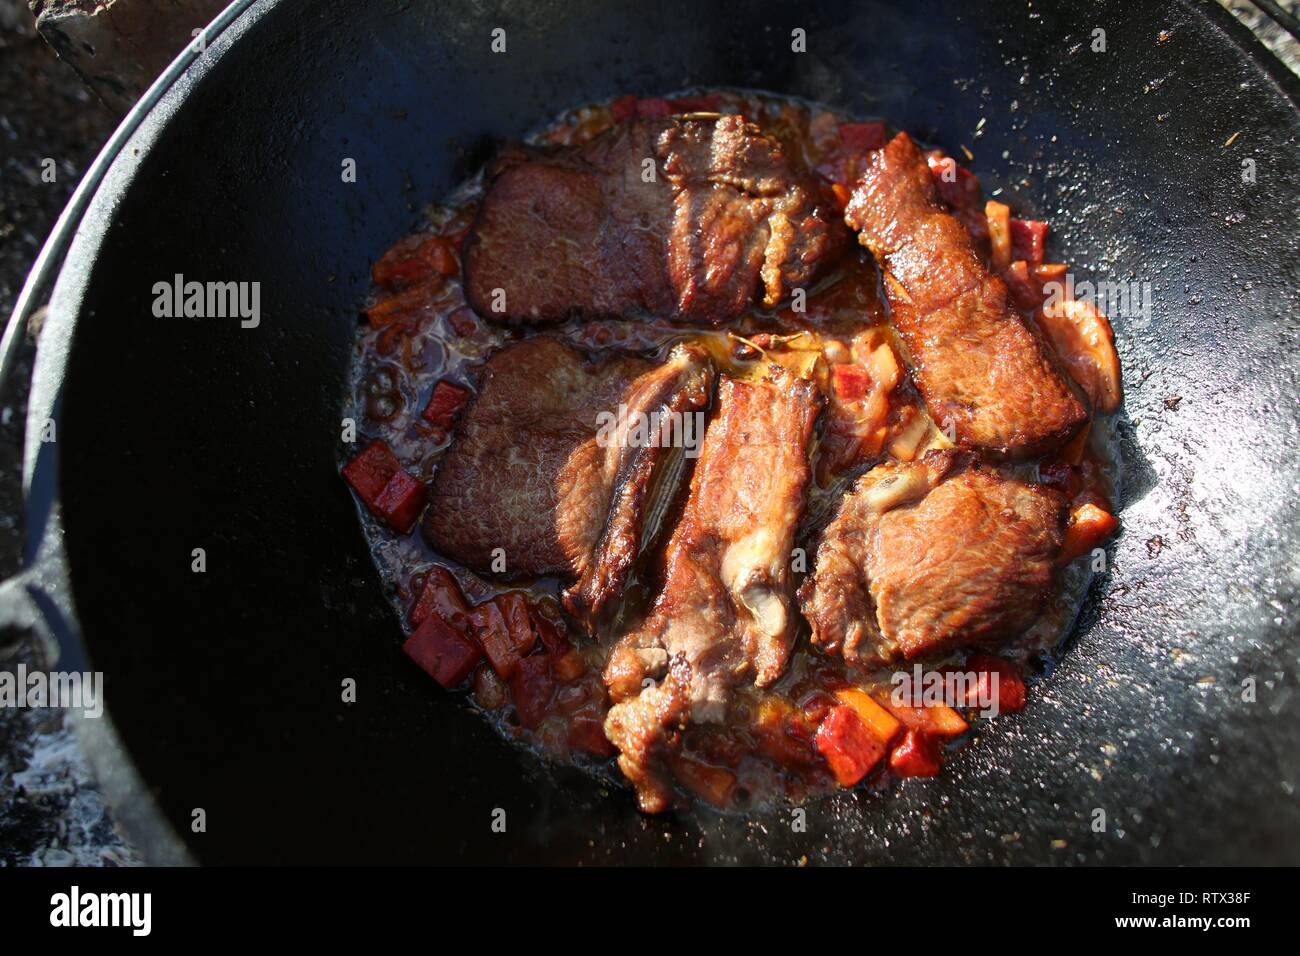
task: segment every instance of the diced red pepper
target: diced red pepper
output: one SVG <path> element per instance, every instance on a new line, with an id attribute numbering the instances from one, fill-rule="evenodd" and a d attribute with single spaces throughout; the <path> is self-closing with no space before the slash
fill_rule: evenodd
<path id="1" fill-rule="evenodd" d="M 632 119 L 637 114 L 637 96 L 630 94 L 619 97 L 612 101 L 611 106 L 612 117 L 615 123 L 621 123 Z"/>
<path id="2" fill-rule="evenodd" d="M 450 276 L 459 273 L 459 265 L 454 250 L 454 238 L 439 236 L 409 238 L 389 249 L 375 264 L 372 270 L 372 277 L 375 284 L 385 288 L 399 288 L 436 276 Z"/>
<path id="3" fill-rule="evenodd" d="M 816 736 L 817 748 L 825 758 L 838 783 L 845 788 L 858 784 L 885 754 L 885 746 L 871 731 L 851 707 L 842 705 L 832 709 L 818 729 Z"/>
<path id="4" fill-rule="evenodd" d="M 564 623 L 556 613 L 549 611 L 538 604 L 532 604 L 529 609 L 533 628 L 549 653 L 557 656 L 564 655 L 573 648 L 566 635 Z"/>
<path id="5" fill-rule="evenodd" d="M 995 701 L 999 713 L 1007 713 L 1019 711 L 1025 704 L 1027 697 L 1027 691 L 1021 675 L 1015 666 L 1003 658 L 993 655 L 974 655 L 967 661 L 965 669 L 979 674 L 975 700 L 968 700 L 967 706 L 978 706 L 979 699 L 987 700 L 994 699 L 989 674 L 997 673 L 997 691 Z"/>
<path id="6" fill-rule="evenodd" d="M 835 364 L 832 368 L 833 385 L 836 397 L 843 401 L 857 401 L 865 398 L 870 390 L 872 381 L 870 374 L 865 368 L 859 365 L 847 364 Z"/>
<path id="7" fill-rule="evenodd" d="M 506 627 L 514 646 L 521 657 L 528 654 L 536 644 L 537 636 L 533 628 L 529 605 L 525 593 L 517 591 L 510 591 L 498 595 L 494 600 L 500 608 Z"/>
<path id="8" fill-rule="evenodd" d="M 434 387 L 428 403 L 422 413 L 422 417 L 431 424 L 445 431 L 450 430 L 458 412 L 468 399 L 470 393 L 468 389 L 441 379 Z"/>
<path id="9" fill-rule="evenodd" d="M 895 704 L 891 699 L 885 699 L 884 703 L 889 712 L 906 727 L 936 737 L 958 736 L 970 728 L 967 723 L 954 709 L 942 704 L 927 706 L 909 706 Z"/>
<path id="10" fill-rule="evenodd" d="M 426 502 L 427 490 L 423 484 L 404 471 L 386 443 L 376 439 L 342 469 L 343 475 L 370 511 L 400 533 L 408 533 Z"/>
<path id="11" fill-rule="evenodd" d="M 718 767 L 686 754 L 674 754 L 667 759 L 676 778 L 692 792 L 707 802 L 719 808 L 726 807 L 729 803 L 736 784 L 736 777 L 734 773 L 722 767 Z"/>
<path id="12" fill-rule="evenodd" d="M 939 154 L 929 154 L 927 158 L 934 182 L 941 199 L 956 211 L 969 210 L 977 211 L 979 219 L 984 219 L 983 203 L 981 199 L 981 188 L 978 178 L 950 157 Z"/>
<path id="13" fill-rule="evenodd" d="M 675 98 L 669 101 L 675 113 L 711 113 L 718 112 L 721 104 L 721 97 L 717 94 L 702 94 Z"/>
<path id="14" fill-rule="evenodd" d="M 386 442 L 376 439 L 369 444 L 350 462 L 342 470 L 342 474 L 358 495 L 368 506 L 377 499 L 395 472 L 400 469 L 400 464 Z"/>
<path id="15" fill-rule="evenodd" d="M 1028 264 L 1025 260 L 1014 260 L 1003 273 L 1012 302 L 1021 310 L 1032 311 L 1041 307 L 1043 301 L 1038 284 L 1030 276 Z"/>
<path id="16" fill-rule="evenodd" d="M 940 771 L 940 761 L 938 747 L 933 737 L 923 732 L 915 730 L 908 730 L 901 741 L 891 753 L 889 763 L 891 770 L 900 777 L 924 777 L 937 775 Z"/>
<path id="17" fill-rule="evenodd" d="M 518 663 L 532 646 L 532 633 L 529 627 L 527 636 L 511 629 L 507 622 L 499 597 L 476 606 L 470 610 L 469 617 L 472 635 L 483 648 L 493 669 L 504 679 L 509 679 Z"/>
<path id="18" fill-rule="evenodd" d="M 469 609 L 458 583 L 453 575 L 445 568 L 434 566 L 426 573 L 424 586 L 408 617 L 411 625 L 417 627 L 431 614 L 435 613 L 451 626 L 462 633 L 469 633 Z"/>
<path id="19" fill-rule="evenodd" d="M 613 756 L 615 749 L 606 736 L 603 727 L 603 719 L 602 715 L 583 712 L 572 717 L 570 724 L 569 741 L 570 747 L 601 758 Z"/>
<path id="20" fill-rule="evenodd" d="M 376 499 L 371 509 L 376 515 L 380 517 L 394 530 L 402 534 L 408 533 L 415 523 L 424 507 L 427 496 L 426 486 L 403 470 L 395 472 Z"/>
<path id="21" fill-rule="evenodd" d="M 403 646 L 403 652 L 445 688 L 450 689 L 464 681 L 483 654 L 479 647 L 435 614 L 431 614 L 424 621 L 407 639 Z"/>
<path id="22" fill-rule="evenodd" d="M 1025 259 L 1028 263 L 1037 264 L 1043 262 L 1046 238 L 1049 227 L 1046 222 L 1011 218 L 1010 223 L 1011 245 L 1011 256 L 1013 260 Z"/>
<path id="23" fill-rule="evenodd" d="M 672 105 L 668 100 L 660 98 L 638 98 L 636 105 L 637 116 L 642 119 L 651 119 L 667 117 L 673 114 L 674 110 Z"/>
<path id="24" fill-rule="evenodd" d="M 555 684 L 550 672 L 550 663 L 546 654 L 538 654 L 518 661 L 509 679 L 512 700 L 522 724 L 529 729 L 535 728 L 545 717 L 554 693 Z"/>
<path id="25" fill-rule="evenodd" d="M 846 123 L 838 125 L 838 132 L 841 140 L 846 147 L 853 151 L 862 152 L 878 149 L 885 145 L 887 136 L 886 124 L 882 121 L 864 122 Z"/>

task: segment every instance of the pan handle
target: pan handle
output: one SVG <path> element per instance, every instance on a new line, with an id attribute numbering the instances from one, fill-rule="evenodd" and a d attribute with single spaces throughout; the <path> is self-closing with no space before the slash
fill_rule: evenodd
<path id="1" fill-rule="evenodd" d="M 5 387 L 31 317 L 56 276 L 78 227 L 91 200 L 115 159 L 151 110 L 181 75 L 231 23 L 256 0 L 237 0 L 227 7 L 201 31 L 202 43 L 192 42 L 173 60 L 135 104 L 108 140 L 81 180 L 60 216 L 28 275 L 0 341 L 0 390 Z"/>

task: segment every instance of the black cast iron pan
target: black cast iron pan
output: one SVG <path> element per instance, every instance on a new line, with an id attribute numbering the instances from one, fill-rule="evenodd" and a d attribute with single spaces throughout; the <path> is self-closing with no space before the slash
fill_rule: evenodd
<path id="1" fill-rule="evenodd" d="M 1300 131 L 1296 82 L 1214 3 L 682 3 L 496 2 L 461 4 L 263 0 L 228 12 L 194 61 L 143 112 L 89 203 L 60 274 L 40 348 L 28 430 L 29 572 L 7 587 L 6 617 L 32 622 L 58 644 L 62 666 L 104 671 L 109 719 L 81 721 L 95 764 L 133 836 L 153 861 L 787 862 L 928 863 L 1215 863 L 1300 861 L 1297 755 L 1297 435 Z M 1025 712 L 999 720 L 932 781 L 911 781 L 890 799 L 851 793 L 809 807 L 806 833 L 792 832 L 788 815 L 639 817 L 628 792 L 608 791 L 578 772 L 551 771 L 499 740 L 484 721 L 409 665 L 335 464 L 346 373 L 371 259 L 419 221 L 419 209 L 473 169 L 493 136 L 517 135 L 560 109 L 624 92 L 651 94 L 697 85 L 732 85 L 800 95 L 893 122 L 947 148 L 972 147 L 975 169 L 1022 210 L 1053 221 L 1056 257 L 1087 277 L 1151 282 L 1151 315 L 1114 317 L 1128 400 L 1121 424 L 1125 523 L 1062 664 L 1039 681 Z M 152 286 L 173 277 L 261 282 L 261 321 L 155 318 Z M 791 53 L 792 29 L 806 30 L 807 53 Z M 506 53 L 491 52 L 491 30 L 506 29 Z M 358 702 L 342 703 L 343 679 L 357 680 Z M 357 182 L 342 181 L 343 159 L 357 160 Z M 505 835 L 489 827 L 496 807 L 507 812 Z M 202 547 L 208 571 L 192 573 L 192 549 Z M 206 833 L 191 832 L 194 809 L 206 811 Z M 39 441 L 45 419 L 56 422 L 56 442 Z M 1255 182 L 1242 182 L 1243 159 L 1255 161 Z"/>

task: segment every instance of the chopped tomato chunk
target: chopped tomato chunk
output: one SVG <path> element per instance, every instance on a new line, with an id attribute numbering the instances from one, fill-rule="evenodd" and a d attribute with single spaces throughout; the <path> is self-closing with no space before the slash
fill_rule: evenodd
<path id="1" fill-rule="evenodd" d="M 838 126 L 839 137 L 845 146 L 851 150 L 862 152 L 878 149 L 885 145 L 887 134 L 886 124 L 882 121 L 866 122 L 845 123 Z"/>
<path id="2" fill-rule="evenodd" d="M 1012 218 L 1009 223 L 1012 259 L 1022 259 L 1035 264 L 1043 262 L 1046 238 L 1049 228 L 1046 222 L 1031 220 L 1024 220 Z"/>
<path id="3" fill-rule="evenodd" d="M 907 731 L 902 740 L 890 755 L 889 764 L 894 773 L 900 777 L 924 777 L 937 775 L 940 771 L 940 761 L 938 747 L 933 738 L 928 734 L 914 729 Z"/>
<path id="4" fill-rule="evenodd" d="M 1027 698 L 1027 692 L 1023 679 L 1015 666 L 1003 658 L 993 655 L 974 655 L 967 661 L 965 669 L 979 674 L 975 700 L 968 697 L 967 706 L 974 707 L 979 706 L 980 699 L 993 701 L 999 714 L 1022 710 Z M 997 674 L 997 685 L 995 693 L 990 678 L 992 674 Z"/>
<path id="5" fill-rule="evenodd" d="M 566 634 L 566 626 L 558 611 L 546 608 L 539 604 L 530 604 L 531 622 L 534 630 L 549 653 L 558 656 L 564 655 L 573 648 Z"/>
<path id="6" fill-rule="evenodd" d="M 424 621 L 407 639 L 402 651 L 443 686 L 449 689 L 461 683 L 469 674 L 473 667 L 483 656 L 483 652 L 473 642 L 435 614 L 430 614 Z"/>
<path id="7" fill-rule="evenodd" d="M 459 273 L 459 266 L 455 253 L 455 241 L 454 237 L 434 236 L 415 236 L 396 244 L 378 260 L 372 270 L 374 284 L 385 288 L 396 289 L 429 279 L 434 276 L 450 276 Z"/>
<path id="8" fill-rule="evenodd" d="M 535 728 L 545 717 L 554 695 L 555 683 L 550 671 L 549 656 L 543 653 L 524 658 L 517 663 L 509 680 L 512 700 L 522 724 L 529 729 Z"/>
<path id="9" fill-rule="evenodd" d="M 832 709 L 819 727 L 816 736 L 816 743 L 837 781 L 842 787 L 851 787 L 863 779 L 885 754 L 885 746 L 860 718 L 851 706 L 841 705 Z"/>
<path id="10" fill-rule="evenodd" d="M 418 627 L 430 614 L 437 614 L 448 624 L 462 633 L 469 633 L 469 608 L 457 581 L 447 569 L 435 565 L 426 573 L 424 587 L 409 614 L 410 625 Z"/>
<path id="11" fill-rule="evenodd" d="M 1116 517 L 1093 503 L 1085 503 L 1073 511 L 1067 526 L 1061 556 L 1062 561 L 1069 561 L 1081 555 L 1089 553 L 1109 538 L 1117 528 L 1119 523 Z"/>
<path id="12" fill-rule="evenodd" d="M 428 403 L 421 414 L 425 420 L 444 431 L 449 430 L 454 422 L 457 413 L 467 400 L 470 394 L 468 389 L 441 379 L 434 387 Z"/>

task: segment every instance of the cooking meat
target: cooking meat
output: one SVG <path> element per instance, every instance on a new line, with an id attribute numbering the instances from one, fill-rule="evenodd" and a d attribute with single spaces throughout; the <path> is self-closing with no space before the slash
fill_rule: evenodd
<path id="1" fill-rule="evenodd" d="M 978 254 L 967 229 L 941 206 L 926 160 L 904 132 L 871 156 L 867 171 L 854 189 L 845 217 L 885 271 L 885 286 L 894 324 L 910 355 L 914 380 L 936 423 L 944 429 L 949 421 L 959 442 L 1000 456 L 1023 457 L 1044 453 L 1065 444 L 1087 422 L 1088 410 L 1068 380 L 1055 365 L 1041 342 L 1010 306 L 1005 281 L 990 272 Z"/>
<path id="2" fill-rule="evenodd" d="M 679 347 L 662 366 L 625 354 L 594 364 L 576 350 L 549 337 L 538 337 L 502 349 L 486 365 L 476 398 L 465 414 L 434 480 L 423 528 L 433 547 L 481 574 L 502 571 L 493 556 L 503 556 L 505 574 L 582 579 L 576 607 L 589 612 L 620 592 L 637 553 L 650 489 L 669 448 L 647 432 L 629 441 L 629 431 L 603 428 L 625 406 L 624 421 L 667 409 L 689 414 L 707 406 L 712 379 L 710 361 L 698 347 Z"/>
<path id="3" fill-rule="evenodd" d="M 712 363 L 699 347 L 678 347 L 664 365 L 642 375 L 631 383 L 613 426 L 607 434 L 597 436 L 600 481 L 612 488 L 603 527 L 576 585 L 564 594 L 566 608 L 595 632 L 611 602 L 621 596 L 627 577 L 646 541 L 646 521 L 654 499 L 672 499 L 681 471 L 673 469 L 682 459 L 672 460 L 669 448 L 681 448 L 680 454 L 690 459 L 699 453 L 704 434 L 703 417 L 712 397 L 714 378 Z"/>
<path id="4" fill-rule="evenodd" d="M 800 590 L 801 609 L 812 626 L 812 642 L 866 667 L 948 650 L 958 645 L 994 643 L 1020 635 L 1038 617 L 1053 588 L 1055 564 L 1060 553 L 1065 527 L 1065 498 L 1044 486 L 1026 484 L 982 467 L 966 453 L 933 450 L 919 461 L 881 464 L 860 479 L 820 538 L 813 571 Z"/>
<path id="5" fill-rule="evenodd" d="M 584 145 L 559 149 L 512 148 L 496 161 L 480 213 L 463 247 L 466 300 L 481 317 L 512 323 L 548 323 L 576 314 L 593 319 L 648 314 L 701 323 L 719 323 L 749 310 L 760 284 L 763 304 L 774 305 L 796 287 L 806 286 L 846 243 L 847 234 L 815 179 L 792 169 L 779 142 L 734 114 L 708 118 L 669 118 L 623 123 Z"/>
<path id="6" fill-rule="evenodd" d="M 671 800 L 671 777 L 663 762 L 679 747 L 681 732 L 689 722 L 715 722 L 723 720 L 732 687 L 742 680 L 767 687 L 784 672 L 796 629 L 789 576 L 794 536 L 803 513 L 810 472 L 809 445 L 820 402 L 815 386 L 774 365 L 761 382 L 722 378 L 717 402 L 691 482 L 689 497 L 665 550 L 661 589 L 643 623 L 625 635 L 611 653 L 605 676 L 614 704 L 605 725 L 607 736 L 621 752 L 619 766 L 637 788 L 640 805 L 650 813 L 664 808 Z"/>

